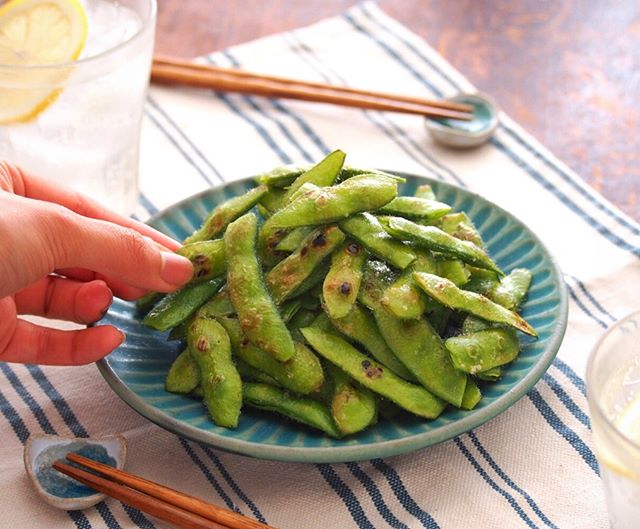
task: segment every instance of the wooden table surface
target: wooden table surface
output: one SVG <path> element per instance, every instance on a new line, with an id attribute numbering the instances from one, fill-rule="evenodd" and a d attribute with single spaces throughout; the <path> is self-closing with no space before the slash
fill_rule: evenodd
<path id="1" fill-rule="evenodd" d="M 480 89 L 494 96 L 502 108 L 607 198 L 636 220 L 640 222 L 640 1 L 633 0 L 379 0 L 378 5 L 389 14 L 423 37 Z M 297 28 L 337 14 L 355 4 L 356 0 L 160 0 L 156 51 L 186 57 L 202 54 L 273 33 Z"/>

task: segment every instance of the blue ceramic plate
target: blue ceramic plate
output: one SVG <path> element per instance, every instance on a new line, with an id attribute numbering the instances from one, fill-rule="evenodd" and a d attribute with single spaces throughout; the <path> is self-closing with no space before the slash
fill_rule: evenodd
<path id="1" fill-rule="evenodd" d="M 127 334 L 127 342 L 98 364 L 100 371 L 113 390 L 136 411 L 160 426 L 177 434 L 207 445 L 257 458 L 304 462 L 341 462 L 393 456 L 435 444 L 477 427 L 510 407 L 538 381 L 554 359 L 564 334 L 567 321 L 567 295 L 560 269 L 541 241 L 521 222 L 507 212 L 478 195 L 451 185 L 417 176 L 402 174 L 408 181 L 401 186 L 401 194 L 412 195 L 418 184 L 431 184 L 439 199 L 468 214 L 478 228 L 487 244 L 489 253 L 506 273 L 516 267 L 527 267 L 533 272 L 532 286 L 522 314 L 540 333 L 537 341 L 522 336 L 522 350 L 516 361 L 509 365 L 502 380 L 497 383 L 484 385 L 482 402 L 472 411 L 448 409 L 437 420 L 427 421 L 407 416 L 392 420 L 382 420 L 362 433 L 338 441 L 272 414 L 248 408 L 243 409 L 239 426 L 235 431 L 217 427 L 211 421 L 202 403 L 187 397 L 171 394 L 164 390 L 165 375 L 180 350 L 180 344 L 166 341 L 166 334 L 151 330 L 143 326 L 133 304 L 116 300 L 102 323 L 116 325 Z M 252 178 L 212 189 L 185 200 L 161 212 L 150 221 L 151 225 L 180 241 L 197 228 L 210 210 L 228 198 L 244 193 L 254 185 Z"/>

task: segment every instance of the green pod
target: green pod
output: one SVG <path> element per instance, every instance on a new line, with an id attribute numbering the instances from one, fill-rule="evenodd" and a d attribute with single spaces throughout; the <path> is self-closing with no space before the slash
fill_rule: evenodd
<path id="1" fill-rule="evenodd" d="M 196 314 L 197 317 L 214 318 L 221 316 L 227 316 L 235 314 L 235 309 L 233 306 L 229 297 L 228 289 L 224 288 L 219 291 L 206 303 L 200 308 Z"/>
<path id="2" fill-rule="evenodd" d="M 410 241 L 417 245 L 442 254 L 453 259 L 458 259 L 466 263 L 482 268 L 492 270 L 499 274 L 504 275 L 497 266 L 482 249 L 467 241 L 462 241 L 433 226 L 423 226 L 400 217 L 386 217 L 382 223 L 390 234 L 400 240 Z"/>
<path id="3" fill-rule="evenodd" d="M 532 273 L 527 269 L 519 268 L 512 271 L 506 276 L 501 279 L 498 285 L 488 291 L 487 296 L 489 299 L 510 310 L 517 310 L 526 296 L 532 279 Z"/>
<path id="4" fill-rule="evenodd" d="M 194 359 L 200 370 L 204 402 L 215 424 L 222 427 L 233 428 L 237 427 L 242 403 L 242 383 L 238 372 L 232 360 L 230 340 L 225 330 L 217 321 L 211 319 L 197 318 L 190 324 L 187 334 L 187 341 L 189 353 Z"/>
<path id="5" fill-rule="evenodd" d="M 378 210 L 377 213 L 398 216 L 416 220 L 432 222 L 442 217 L 451 211 L 451 207 L 444 203 L 432 200 L 416 197 L 399 196 Z"/>
<path id="6" fill-rule="evenodd" d="M 397 277 L 387 264 L 380 261 L 368 260 L 363 268 L 363 276 L 358 296 L 358 300 L 365 306 L 372 310 L 378 307 L 384 295 L 385 291 Z"/>
<path id="7" fill-rule="evenodd" d="M 506 324 L 532 336 L 537 336 L 536 332 L 522 317 L 481 295 L 460 289 L 448 280 L 431 274 L 416 272 L 414 277 L 418 285 L 431 297 L 447 307 L 469 313 L 491 322 Z"/>
<path id="8" fill-rule="evenodd" d="M 314 268 L 309 276 L 291 293 L 290 298 L 303 297 L 303 305 L 309 308 L 318 308 L 319 303 L 313 299 L 317 299 L 318 296 L 316 292 L 318 288 L 320 288 L 328 270 L 328 265 L 326 260 Z"/>
<path id="9" fill-rule="evenodd" d="M 514 330 L 502 328 L 495 328 L 479 331 L 472 334 L 453 337 L 446 340 L 445 345 L 451 356 L 453 363 L 458 370 L 474 375 L 508 363 L 514 360 L 519 352 L 519 341 Z"/>
<path id="10" fill-rule="evenodd" d="M 302 174 L 309 169 L 308 165 L 286 165 L 277 167 L 267 172 L 261 174 L 256 177 L 256 181 L 260 184 L 264 184 L 272 188 L 283 188 L 288 186 L 297 178 Z"/>
<path id="11" fill-rule="evenodd" d="M 503 374 L 503 369 L 500 365 L 496 367 L 492 368 L 482 372 L 477 373 L 475 376 L 480 380 L 490 382 L 494 382 L 501 379 Z"/>
<path id="12" fill-rule="evenodd" d="M 416 256 L 415 252 L 407 245 L 400 241 L 395 239 L 387 233 L 376 217 L 368 213 L 363 213 L 355 215 L 339 224 L 340 228 L 347 234 L 361 244 L 371 253 L 381 259 L 388 262 L 397 268 L 404 269 L 408 266 L 415 260 Z"/>
<path id="13" fill-rule="evenodd" d="M 283 239 L 276 245 L 276 250 L 290 253 L 296 250 L 307 236 L 312 232 L 314 228 L 309 226 L 310 227 L 303 227 L 295 228 L 285 235 Z"/>
<path id="14" fill-rule="evenodd" d="M 398 359 L 386 343 L 379 331 L 374 318 L 368 311 L 359 304 L 355 304 L 350 312 L 346 315 L 340 318 L 331 318 L 331 322 L 334 327 L 343 334 L 350 339 L 361 344 L 372 357 L 402 378 L 411 381 L 417 381 L 414 376 Z"/>
<path id="15" fill-rule="evenodd" d="M 469 271 L 462 261 L 458 260 L 442 260 L 437 262 L 437 275 L 450 280 L 458 287 L 465 285 L 469 280 L 471 275 Z M 432 271 L 427 273 L 433 273 Z"/>
<path id="16" fill-rule="evenodd" d="M 344 165 L 337 180 L 341 182 L 350 178 L 364 174 L 375 174 L 383 176 L 394 179 L 400 183 L 406 182 L 406 179 L 400 176 L 382 171 L 377 169 L 370 169 L 358 168 L 351 166 Z"/>
<path id="17" fill-rule="evenodd" d="M 466 335 L 490 328 L 494 325 L 493 324 L 476 316 L 472 315 L 467 315 L 464 319 L 462 323 L 461 330 L 461 334 Z"/>
<path id="18" fill-rule="evenodd" d="M 464 212 L 459 212 L 457 213 L 451 213 L 442 217 L 440 224 L 442 230 L 456 238 L 464 241 L 468 241 L 474 244 L 478 247 L 484 249 L 485 246 L 481 236 L 473 223 Z"/>
<path id="19" fill-rule="evenodd" d="M 147 293 L 141 297 L 136 301 L 136 308 L 139 313 L 145 313 L 152 309 L 165 295 L 164 293 L 160 293 L 151 291 Z"/>
<path id="20" fill-rule="evenodd" d="M 231 302 L 236 310 L 241 327 L 248 339 L 258 347 L 270 353 L 278 360 L 283 362 L 289 360 L 295 353 L 294 343 L 265 285 L 256 253 L 257 219 L 252 213 L 248 213 L 229 225 L 224 235 L 225 251 L 228 269 L 227 274 L 227 288 Z"/>
<path id="21" fill-rule="evenodd" d="M 299 297 L 295 299 L 292 299 L 284 303 L 283 304 L 280 311 L 282 319 L 286 323 L 288 323 L 302 307 L 302 301 Z"/>
<path id="22" fill-rule="evenodd" d="M 229 224 L 244 214 L 255 206 L 264 196 L 269 190 L 267 186 L 263 185 L 259 185 L 242 195 L 229 199 L 215 208 L 207 218 L 200 229 L 195 232 L 184 241 L 185 244 L 212 239 L 221 235 Z"/>
<path id="23" fill-rule="evenodd" d="M 435 273 L 437 269 L 437 264 L 430 252 L 423 250 L 415 250 L 416 259 L 409 267 L 405 269 L 395 281 L 386 289 L 381 299 L 382 304 L 392 313 L 398 318 L 407 319 L 417 319 L 427 310 L 428 299 L 416 284 L 413 278 L 413 272 L 417 271 L 422 272 Z"/>
<path id="24" fill-rule="evenodd" d="M 301 330 L 306 340 L 317 353 L 347 373 L 358 382 L 369 389 L 387 398 L 408 411 L 424 418 L 433 419 L 439 416 L 446 406 L 444 402 L 421 386 L 412 384 L 399 377 L 379 363 L 363 354 L 341 338 L 331 333 L 308 327 Z"/>
<path id="25" fill-rule="evenodd" d="M 414 196 L 420 198 L 431 200 L 437 200 L 436 196 L 433 190 L 431 185 L 424 184 L 417 187 Z"/>
<path id="26" fill-rule="evenodd" d="M 283 204 L 287 204 L 292 200 L 292 196 L 305 184 L 309 183 L 321 187 L 332 186 L 336 180 L 343 166 L 346 155 L 343 151 L 337 150 L 331 153 L 315 165 L 303 173 L 291 183 L 283 199 Z"/>
<path id="27" fill-rule="evenodd" d="M 201 282 L 189 283 L 179 290 L 166 296 L 147 314 L 143 320 L 143 324 L 160 331 L 165 331 L 175 327 L 186 320 L 194 313 L 221 288 L 224 282 L 224 276 L 220 276 L 215 278 Z"/>
<path id="28" fill-rule="evenodd" d="M 347 240 L 332 254 L 331 265 L 324 279 L 322 293 L 327 313 L 333 318 L 339 318 L 348 314 L 356 301 L 362 277 L 362 268 L 366 259 L 366 253 L 360 245 L 353 241 Z"/>
<path id="29" fill-rule="evenodd" d="M 330 412 L 327 406 L 313 399 L 294 396 L 283 390 L 266 384 L 254 383 L 244 383 L 243 388 L 243 398 L 246 405 L 259 409 L 274 412 L 285 416 L 293 420 L 320 430 L 332 437 L 337 438 L 342 436 L 334 423 Z"/>
<path id="30" fill-rule="evenodd" d="M 282 207 L 285 193 L 286 193 L 286 189 L 274 188 L 269 188 L 268 192 L 263 195 L 258 205 L 262 216 L 266 218 L 270 216 L 276 211 Z"/>
<path id="31" fill-rule="evenodd" d="M 236 356 L 235 361 L 236 367 L 243 382 L 256 382 L 269 384 L 275 386 L 280 386 L 280 384 L 274 379 L 265 373 L 255 368 L 244 361 L 240 358 Z"/>
<path id="32" fill-rule="evenodd" d="M 187 319 L 175 327 L 171 329 L 167 338 L 167 341 L 178 341 L 186 339 L 186 333 L 188 326 L 189 321 Z"/>
<path id="33" fill-rule="evenodd" d="M 389 202 L 397 195 L 397 182 L 393 179 L 382 176 L 365 174 L 351 178 L 338 185 L 313 189 L 304 193 L 295 200 L 273 214 L 265 223 L 263 230 L 268 233 L 278 228 L 285 228 L 323 224 L 329 224 L 338 222 L 359 212 L 377 209 Z"/>
<path id="34" fill-rule="evenodd" d="M 374 393 L 355 382 L 350 376 L 331 364 L 327 364 L 326 369 L 327 376 L 332 380 L 332 390 L 330 398 L 330 407 L 333 420 L 341 434 L 348 435 L 363 430 L 377 420 L 377 402 Z"/>
<path id="35" fill-rule="evenodd" d="M 496 288 L 500 280 L 496 273 L 488 270 L 467 265 L 467 269 L 470 273 L 470 278 L 464 286 L 464 290 L 468 290 L 474 292 L 487 296 L 489 292 Z"/>
<path id="36" fill-rule="evenodd" d="M 189 394 L 197 387 L 200 382 L 200 370 L 195 360 L 190 354 L 188 350 L 184 350 L 173 362 L 168 372 L 165 382 L 165 388 L 168 392 L 180 394 Z"/>
<path id="37" fill-rule="evenodd" d="M 298 287 L 310 276 L 312 272 L 344 239 L 344 234 L 335 226 L 324 226 L 314 230 L 305 238 L 298 249 L 271 269 L 265 276 L 265 282 L 276 304 L 280 304 L 285 300 L 291 297 Z"/>
<path id="38" fill-rule="evenodd" d="M 456 407 L 460 407 L 466 384 L 466 376 L 455 368 L 448 353 L 440 337 L 427 321 L 423 319 L 411 320 L 401 320 L 380 306 L 374 313 L 378 329 L 389 347 L 395 355 L 425 388 L 437 396 Z"/>
<path id="39" fill-rule="evenodd" d="M 482 397 L 481 391 L 478 386 L 472 378 L 468 376 L 467 383 L 462 401 L 460 407 L 465 410 L 470 410 L 474 408 L 480 401 Z"/>
<path id="40" fill-rule="evenodd" d="M 224 252 L 224 242 L 220 239 L 203 241 L 186 244 L 179 249 L 176 253 L 189 259 L 192 263 L 194 267 L 193 280 L 203 280 L 212 278 L 224 274 L 226 270 L 226 262 Z"/>
<path id="41" fill-rule="evenodd" d="M 223 317 L 218 319 L 229 335 L 234 353 L 237 357 L 256 369 L 270 376 L 285 388 L 300 394 L 307 394 L 317 390 L 323 382 L 324 375 L 319 360 L 314 353 L 301 343 L 295 341 L 295 349 L 293 357 L 288 362 L 279 362 L 269 354 L 250 343 L 243 334 L 239 323 L 236 319 Z"/>

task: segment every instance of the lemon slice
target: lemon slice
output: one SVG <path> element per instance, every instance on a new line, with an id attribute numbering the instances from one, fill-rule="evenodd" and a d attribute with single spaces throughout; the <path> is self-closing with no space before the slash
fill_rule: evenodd
<path id="1" fill-rule="evenodd" d="M 32 120 L 54 101 L 62 90 L 60 86 L 71 72 L 71 66 L 56 68 L 40 69 L 23 68 L 69 63 L 78 58 L 84 46 L 87 35 L 87 17 L 82 4 L 77 0 L 11 0 L 0 7 L 0 124 L 24 122 Z"/>

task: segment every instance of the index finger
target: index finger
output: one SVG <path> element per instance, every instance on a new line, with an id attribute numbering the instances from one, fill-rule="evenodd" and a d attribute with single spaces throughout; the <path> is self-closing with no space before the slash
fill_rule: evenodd
<path id="1" fill-rule="evenodd" d="M 55 183 L 39 177 L 26 173 L 19 168 L 5 162 L 0 162 L 0 173 L 4 172 L 9 178 L 12 184 L 14 193 L 28 198 L 56 203 L 80 215 L 91 218 L 108 221 L 134 230 L 152 239 L 167 249 L 175 251 L 181 247 L 181 243 L 145 224 L 109 210 L 93 199 L 63 184 Z"/>

